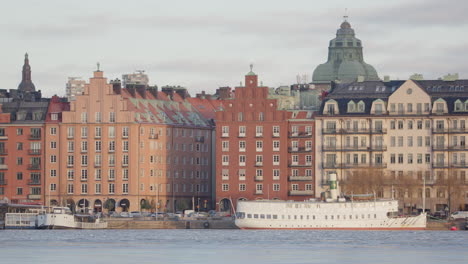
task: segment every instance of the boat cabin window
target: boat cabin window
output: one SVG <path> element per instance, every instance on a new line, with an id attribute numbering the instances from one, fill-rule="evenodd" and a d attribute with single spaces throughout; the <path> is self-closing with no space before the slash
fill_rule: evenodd
<path id="1" fill-rule="evenodd" d="M 260 214 L 260 218 L 263 219 L 265 219 L 265 215 L 264 214 Z"/>
<path id="2" fill-rule="evenodd" d="M 257 219 L 258 218 L 258 214 L 254 214 L 254 218 Z"/>
<path id="3" fill-rule="evenodd" d="M 279 217 L 277 215 L 273 215 L 273 219 L 277 219 Z"/>
<path id="4" fill-rule="evenodd" d="M 325 214 L 325 220 L 329 219 L 328 218 L 327 214 L 326 216 Z"/>
<path id="5" fill-rule="evenodd" d="M 271 215 L 269 213 L 267 216 L 267 219 L 271 219 Z"/>
<path id="6" fill-rule="evenodd" d="M 350 214 L 349 219 L 352 219 L 352 215 L 351 216 Z"/>
<path id="7" fill-rule="evenodd" d="M 378 215 L 374 214 L 374 218 L 377 218 L 377 216 Z"/>
<path id="8" fill-rule="evenodd" d="M 236 215 L 237 218 L 240 219 L 244 219 L 245 217 L 245 213 L 243 212 L 237 212 Z"/>
<path id="9" fill-rule="evenodd" d="M 247 214 L 247 218 L 252 218 L 252 214 Z"/>

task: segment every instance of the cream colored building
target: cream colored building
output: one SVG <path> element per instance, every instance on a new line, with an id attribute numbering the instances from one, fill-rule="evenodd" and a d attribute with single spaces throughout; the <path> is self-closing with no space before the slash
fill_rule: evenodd
<path id="1" fill-rule="evenodd" d="M 317 155 L 316 178 L 317 193 L 326 191 L 328 175 L 333 172 L 337 173 L 344 191 L 352 192 L 354 188 L 369 193 L 375 192 L 377 196 L 389 198 L 393 196 L 400 200 L 400 207 L 407 212 L 411 211 L 422 210 L 424 197 L 426 209 L 432 211 L 456 211 L 468 207 L 466 172 L 468 168 L 466 161 L 468 150 L 465 146 L 468 133 L 466 126 L 468 119 L 468 80 L 448 80 L 369 81 L 344 84 L 336 84 L 324 102 L 316 120 L 316 151 Z M 367 179 L 352 174 L 360 174 L 369 173 L 373 176 Z M 363 183 L 356 187 L 358 177 Z"/>

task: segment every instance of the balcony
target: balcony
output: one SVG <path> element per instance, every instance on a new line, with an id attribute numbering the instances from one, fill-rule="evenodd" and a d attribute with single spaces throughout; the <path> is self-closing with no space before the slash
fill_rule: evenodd
<path id="1" fill-rule="evenodd" d="M 311 167 L 313 165 L 312 162 L 307 162 L 303 164 L 301 164 L 297 162 L 290 162 L 288 166 L 291 167 Z"/>
<path id="2" fill-rule="evenodd" d="M 39 164 L 29 164 L 28 166 L 28 170 L 39 170 L 41 169 L 41 165 Z"/>
<path id="3" fill-rule="evenodd" d="M 465 145 L 457 145 L 455 146 L 451 146 L 449 147 L 449 151 L 468 151 L 468 147 Z"/>
<path id="4" fill-rule="evenodd" d="M 29 155 L 41 155 L 42 151 L 41 149 L 29 149 L 28 152 Z"/>
<path id="5" fill-rule="evenodd" d="M 312 132 L 289 132 L 288 137 L 291 138 L 307 138 L 312 137 Z"/>
<path id="6" fill-rule="evenodd" d="M 0 186 L 4 185 L 8 185 L 8 181 L 5 179 L 0 179 Z"/>
<path id="7" fill-rule="evenodd" d="M 8 155 L 8 150 L 6 149 L 0 149 L 0 155 Z"/>
<path id="8" fill-rule="evenodd" d="M 255 137 L 259 138 L 257 137 L 263 137 L 263 133 L 256 133 Z"/>
<path id="9" fill-rule="evenodd" d="M 325 128 L 323 129 L 322 130 L 322 134 L 339 134 L 339 130 L 338 130 L 335 128 Z"/>
<path id="10" fill-rule="evenodd" d="M 240 138 L 245 138 L 246 136 L 246 134 L 244 133 L 239 133 L 238 136 Z"/>
<path id="11" fill-rule="evenodd" d="M 229 133 L 222 133 L 221 137 L 229 137 Z"/>
<path id="12" fill-rule="evenodd" d="M 263 166 L 263 162 L 256 162 L 255 165 L 256 167 Z"/>
<path id="13" fill-rule="evenodd" d="M 7 170 L 8 169 L 8 165 L 4 164 L 0 164 L 0 170 Z"/>
<path id="14" fill-rule="evenodd" d="M 127 163 L 122 163 L 122 167 L 128 167 L 130 165 Z"/>
<path id="15" fill-rule="evenodd" d="M 29 140 L 40 140 L 41 138 L 41 134 L 30 134 L 29 136 Z"/>
<path id="16" fill-rule="evenodd" d="M 290 192 L 289 190 L 289 195 L 292 196 L 305 196 L 314 195 L 314 191 L 310 190 L 291 190 Z"/>
<path id="17" fill-rule="evenodd" d="M 87 182 L 88 180 L 88 178 L 80 178 L 80 181 L 83 182 Z"/>
<path id="18" fill-rule="evenodd" d="M 288 150 L 289 153 L 300 152 L 311 152 L 312 150 L 312 148 L 310 147 L 289 147 Z"/>
<path id="19" fill-rule="evenodd" d="M 74 167 L 74 163 L 67 163 L 67 167 L 70 168 Z"/>
<path id="20" fill-rule="evenodd" d="M 447 145 L 443 144 L 435 144 L 437 145 L 432 145 L 432 150 L 435 151 L 448 151 L 449 149 L 449 147 Z"/>
<path id="21" fill-rule="evenodd" d="M 276 138 L 280 137 L 280 133 L 278 131 L 276 134 L 274 131 L 272 137 Z"/>
<path id="22" fill-rule="evenodd" d="M 359 168 L 386 168 L 388 164 L 384 163 L 371 163 L 373 164 L 367 163 L 333 163 L 325 162 L 323 163 L 322 164 L 322 168 L 325 169 L 336 169 Z"/>
<path id="23" fill-rule="evenodd" d="M 39 200 L 41 199 L 41 195 L 39 194 L 28 194 L 28 199 L 33 200 Z"/>
<path id="24" fill-rule="evenodd" d="M 200 143 L 204 143 L 205 141 L 205 140 L 204 136 L 199 136 L 195 137 L 195 142 Z"/>
<path id="25" fill-rule="evenodd" d="M 29 179 L 28 181 L 28 185 L 41 185 L 41 180 L 39 179 Z"/>
<path id="26" fill-rule="evenodd" d="M 160 135 L 156 134 L 150 134 L 149 137 L 149 139 L 158 139 L 158 136 Z"/>
<path id="27" fill-rule="evenodd" d="M 8 135 L 4 134 L 2 135 L 0 135 L 0 140 L 8 140 Z"/>
<path id="28" fill-rule="evenodd" d="M 255 176 L 255 181 L 263 181 L 263 176 Z"/>
<path id="29" fill-rule="evenodd" d="M 222 175 L 222 180 L 229 180 L 229 176 L 227 175 Z"/>
<path id="30" fill-rule="evenodd" d="M 343 134 L 370 134 L 371 132 L 371 130 L 367 128 L 363 128 L 359 129 L 342 129 L 339 131 Z"/>
<path id="31" fill-rule="evenodd" d="M 97 168 L 101 167 L 103 165 L 100 163 L 94 163 L 94 167 Z"/>
<path id="32" fill-rule="evenodd" d="M 255 194 L 258 195 L 263 194 L 263 190 L 255 190 Z"/>
<path id="33" fill-rule="evenodd" d="M 311 181 L 313 180 L 313 176 L 289 176 L 289 181 Z"/>

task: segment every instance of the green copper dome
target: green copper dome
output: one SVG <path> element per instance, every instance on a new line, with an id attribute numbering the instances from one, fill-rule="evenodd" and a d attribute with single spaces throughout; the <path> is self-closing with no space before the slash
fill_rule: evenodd
<path id="1" fill-rule="evenodd" d="M 320 65 L 314 70 L 313 77 L 313 82 L 328 82 L 338 80 L 348 82 L 357 80 L 358 76 L 364 77 L 364 80 L 380 80 L 374 67 L 364 62 L 362 48 L 362 42 L 355 37 L 355 33 L 348 21 L 344 21 L 337 31 L 336 38 L 332 39 L 329 44 L 329 48 L 328 59 L 326 63 Z"/>

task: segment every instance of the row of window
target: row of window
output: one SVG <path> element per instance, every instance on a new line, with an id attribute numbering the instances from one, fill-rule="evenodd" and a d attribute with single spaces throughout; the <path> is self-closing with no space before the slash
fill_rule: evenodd
<path id="1" fill-rule="evenodd" d="M 239 180 L 246 180 L 246 170 L 244 169 L 239 169 L 237 172 L 238 177 L 239 175 Z M 273 180 L 279 180 L 280 178 L 280 170 L 278 169 L 274 169 L 273 168 L 272 173 Z M 229 169 L 222 169 L 222 180 L 228 180 L 229 178 L 230 172 L 229 174 Z M 255 172 L 256 170 L 255 176 L 258 177 L 263 177 L 264 175 L 264 170 L 262 169 L 256 169 Z M 296 177 L 301 176 L 298 169 L 292 169 L 291 172 L 291 176 Z M 306 169 L 305 172 L 305 176 L 310 177 L 312 176 L 312 170 L 310 169 Z"/>
<path id="2" fill-rule="evenodd" d="M 41 128 L 30 128 L 30 135 L 33 137 L 40 137 L 41 135 Z M 5 128 L 0 128 L 0 137 L 8 136 Z M 24 131 L 23 128 L 17 128 L 16 131 L 16 135 L 23 135 Z"/>
<path id="3" fill-rule="evenodd" d="M 258 166 L 263 166 L 263 155 L 256 155 L 255 158 L 255 165 Z M 246 166 L 246 159 L 247 161 L 246 155 L 239 155 L 239 166 Z M 272 165 L 280 165 L 280 155 L 273 155 L 272 157 L 272 161 L 273 161 Z M 228 166 L 229 164 L 229 155 L 222 155 L 222 165 L 224 166 Z M 292 165 L 298 165 L 299 163 L 299 155 L 292 155 L 291 157 Z M 305 155 L 305 164 L 308 165 L 312 165 L 312 155 Z"/>
<path id="4" fill-rule="evenodd" d="M 389 125 L 391 130 L 398 129 L 410 129 L 408 130 L 416 129 L 420 130 L 424 128 L 425 129 L 431 129 L 432 120 L 419 120 L 415 121 L 411 120 L 391 120 Z M 354 131 L 362 130 L 366 130 L 368 126 L 368 121 L 364 120 L 359 121 L 357 120 L 346 120 L 344 124 L 343 129 Z M 452 119 L 450 121 L 452 129 L 466 129 L 466 120 L 460 119 L 462 120 Z M 435 120 L 435 129 L 444 129 L 446 126 L 446 120 Z M 378 130 L 383 130 L 383 120 L 375 120 L 374 122 L 373 129 Z M 330 130 L 334 130 L 337 128 L 336 124 L 338 123 L 335 121 L 326 121 L 326 129 Z"/>
<path id="5" fill-rule="evenodd" d="M 256 140 L 255 145 L 256 152 L 262 152 L 263 150 L 264 145 L 263 141 L 257 141 Z M 241 152 L 245 152 L 246 150 L 246 145 L 247 147 L 246 141 L 239 141 L 238 151 Z M 274 140 L 272 146 L 273 151 L 280 151 L 280 141 Z M 229 141 L 222 141 L 222 151 L 228 151 L 230 150 L 229 145 Z M 291 144 L 291 150 L 299 150 L 299 141 L 292 141 Z M 305 141 L 305 148 L 303 148 L 307 151 L 311 151 L 312 149 L 312 141 Z"/>
<path id="6" fill-rule="evenodd" d="M 264 191 L 263 184 L 256 184 L 255 187 L 255 191 L 260 192 Z M 238 185 L 238 190 L 241 191 L 246 191 L 247 189 L 247 185 L 242 183 Z M 276 191 L 280 191 L 280 184 L 275 183 L 273 184 L 272 185 L 272 190 L 276 192 Z M 221 186 L 221 190 L 224 191 L 229 191 L 229 187 L 230 185 L 226 183 L 223 183 Z M 291 184 L 291 190 L 295 191 L 299 191 L 299 184 Z M 305 190 L 308 191 L 312 191 L 312 184 L 305 184 Z"/>
<path id="7" fill-rule="evenodd" d="M 245 126 L 239 126 L 238 129 L 238 136 L 243 137 L 245 137 L 247 133 L 247 127 Z M 263 126 L 256 126 L 255 130 L 255 134 L 258 138 L 258 136 L 263 136 L 264 131 Z M 229 126 L 222 126 L 221 130 L 222 132 L 222 136 L 224 137 L 229 136 L 229 132 L 230 128 Z M 277 137 L 280 136 L 280 126 L 273 126 L 272 129 L 273 136 Z M 291 134 L 299 134 L 299 126 L 292 126 L 291 129 Z M 305 133 L 309 135 L 312 135 L 312 126 L 305 126 Z"/>
<path id="8" fill-rule="evenodd" d="M 178 128 L 166 128 L 166 135 L 171 137 L 171 130 L 174 136 L 188 137 L 192 137 L 196 136 L 199 137 L 204 136 L 208 139 L 211 131 L 207 130 L 204 132 L 201 130 L 188 129 Z M 154 136 L 158 135 L 162 136 L 163 132 L 163 128 L 159 128 L 156 132 L 156 128 L 150 127 L 148 130 L 149 135 Z M 116 128 L 112 126 L 107 127 L 108 132 L 108 136 L 112 138 L 116 136 Z M 67 137 L 75 137 L 75 127 L 67 127 Z M 102 137 L 102 127 L 94 127 L 94 137 Z M 88 138 L 88 127 L 83 126 L 80 130 L 81 130 L 81 138 Z M 129 138 L 129 127 L 124 126 L 126 127 L 122 127 L 122 138 Z M 50 135 L 57 135 L 57 127 L 50 127 Z M 141 126 L 140 131 L 140 135 L 145 135 L 145 128 Z M 31 133 L 36 132 L 31 129 Z M 33 128 L 37 130 L 41 128 Z M 19 129 L 16 131 L 19 133 Z M 0 132 L 1 134 L 1 127 Z M 22 135 L 22 128 L 21 133 Z"/>
<path id="9" fill-rule="evenodd" d="M 170 178 L 172 177 L 177 178 L 181 177 L 183 179 L 187 178 L 194 179 L 192 178 L 201 179 L 208 179 L 209 175 L 208 171 L 190 171 L 189 176 L 186 170 L 180 171 L 174 171 L 166 170 L 166 178 Z M 107 179 L 112 180 L 116 179 L 116 169 L 109 169 L 107 172 Z M 151 169 L 149 177 L 162 177 L 163 170 L 157 170 Z M 94 180 L 102 180 L 102 169 L 94 169 Z M 86 169 L 81 169 L 80 180 L 88 180 L 89 171 Z M 67 170 L 67 180 L 75 180 L 75 170 Z M 129 180 L 129 169 L 122 169 L 122 180 Z M 57 170 L 53 169 L 54 170 L 50 170 L 50 177 L 57 177 Z M 140 169 L 140 177 L 145 177 L 145 169 Z"/>
<path id="10" fill-rule="evenodd" d="M 39 187 L 31 187 L 30 189 L 30 193 L 28 194 L 35 195 L 41 195 L 41 188 Z M 16 190 L 15 194 L 18 195 L 25 195 L 23 187 L 17 187 Z M 4 187 L 0 187 L 0 195 L 4 195 L 5 194 L 5 190 Z"/>
<path id="11" fill-rule="evenodd" d="M 181 184 L 180 192 L 200 192 L 204 193 L 209 192 L 208 185 L 206 184 L 190 184 L 192 185 Z M 166 193 L 173 192 L 179 192 L 179 184 L 166 184 Z M 107 183 L 107 194 L 116 194 L 116 183 Z M 150 191 L 164 192 L 164 184 L 158 184 L 156 185 L 150 185 Z M 89 194 L 89 184 L 83 182 L 80 186 L 80 194 Z M 94 194 L 102 194 L 102 184 L 97 182 L 94 186 Z M 125 194 L 129 193 L 129 183 L 123 183 L 121 189 L 119 193 Z M 70 183 L 67 186 L 67 194 L 75 194 L 75 185 Z M 54 192 L 57 191 L 57 183 L 50 183 L 50 191 Z M 140 183 L 140 190 L 143 191 L 145 190 L 145 185 Z"/>
<path id="12" fill-rule="evenodd" d="M 340 220 L 345 220 L 347 219 L 347 215 L 323 215 L 325 216 L 317 215 L 281 215 L 281 219 L 284 220 Z M 246 218 L 261 219 L 274 219 L 274 220 L 278 219 L 278 215 L 274 214 L 246 214 Z M 351 219 L 350 220 L 354 219 L 358 220 L 359 219 L 366 219 L 366 215 L 364 214 L 360 214 L 362 215 L 355 214 L 354 216 L 349 214 L 348 219 Z M 239 212 L 238 215 L 240 219 L 245 218 L 245 213 Z M 367 214 L 367 219 L 371 219 L 371 214 Z M 374 214 L 373 213 L 373 218 L 376 219 L 378 215 Z"/>

